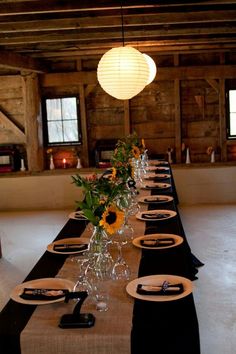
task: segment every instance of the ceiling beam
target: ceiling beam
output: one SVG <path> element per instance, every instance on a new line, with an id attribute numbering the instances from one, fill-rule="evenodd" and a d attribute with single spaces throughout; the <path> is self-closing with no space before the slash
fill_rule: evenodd
<path id="1" fill-rule="evenodd" d="M 52 18 L 54 19 L 49 18 L 45 20 L 39 19 L 31 19 L 22 21 L 21 16 L 18 21 L 0 21 L 0 33 L 14 33 L 33 32 L 63 30 L 76 30 L 85 28 L 88 29 L 109 29 L 114 27 L 121 28 L 121 16 L 109 16 L 89 17 L 88 18 L 87 13 L 85 17 L 78 17 Z M 163 25 L 198 24 L 206 25 L 207 24 L 215 24 L 235 22 L 236 16 L 236 10 L 232 10 L 230 11 L 215 11 L 211 13 L 203 11 L 183 13 L 172 13 L 144 14 L 126 15 L 124 18 L 124 24 L 125 28 L 133 26 L 156 25 Z M 204 17 L 204 24 L 202 20 Z"/>
<path id="2" fill-rule="evenodd" d="M 45 73 L 48 71 L 46 66 L 41 63 L 40 62 L 40 61 L 30 57 L 4 51 L 0 51 L 0 66 L 3 66 L 7 68 L 19 70 L 23 70 L 32 72 L 41 73 Z"/>

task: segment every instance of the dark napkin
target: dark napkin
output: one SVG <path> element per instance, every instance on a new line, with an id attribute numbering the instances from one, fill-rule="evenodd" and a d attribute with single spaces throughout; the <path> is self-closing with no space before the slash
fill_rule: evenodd
<path id="1" fill-rule="evenodd" d="M 147 197 L 147 198 L 144 199 L 144 201 L 150 203 L 159 202 L 163 202 L 167 201 L 165 202 L 169 201 L 169 199 L 164 197 L 159 198 L 161 197 L 152 198 L 152 199 Z"/>
<path id="2" fill-rule="evenodd" d="M 164 219 L 170 216 L 170 214 L 168 213 L 142 213 L 142 218 L 147 219 L 145 220 L 160 219 Z"/>
<path id="3" fill-rule="evenodd" d="M 89 249 L 87 244 L 56 244 L 53 246 L 53 250 L 59 252 L 63 253 L 72 252 L 76 252 Z"/>
<path id="4" fill-rule="evenodd" d="M 38 300 L 47 301 L 56 300 L 65 297 L 68 292 L 69 294 L 69 290 L 67 289 L 57 289 L 33 288 L 24 288 L 24 290 L 22 294 L 19 296 L 23 299 L 28 300 Z"/>
<path id="5" fill-rule="evenodd" d="M 140 244 L 143 246 L 152 248 L 153 247 L 158 247 L 169 246 L 175 244 L 175 240 L 172 238 L 163 238 L 159 239 L 144 239 L 140 241 Z"/>
<path id="6" fill-rule="evenodd" d="M 184 290 L 183 285 L 182 283 L 172 284 L 171 284 L 167 282 L 163 282 L 163 284 L 159 286 L 157 285 L 138 284 L 137 287 L 137 293 L 143 295 L 162 295 L 164 296 L 181 294 Z"/>

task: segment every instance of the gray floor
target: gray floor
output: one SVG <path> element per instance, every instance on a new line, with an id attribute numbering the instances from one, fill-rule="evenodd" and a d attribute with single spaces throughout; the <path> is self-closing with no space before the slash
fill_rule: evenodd
<path id="1" fill-rule="evenodd" d="M 179 208 L 187 237 L 193 253 L 205 263 L 204 267 L 199 268 L 198 280 L 194 281 L 194 295 L 199 321 L 202 354 L 235 354 L 236 350 L 236 263 L 236 205 L 199 205 L 197 206 L 183 206 Z M 42 254 L 46 246 L 57 234 L 65 223 L 70 210 L 61 211 L 19 212 L 0 212 L 0 237 L 2 241 L 2 250 L 3 256 L 0 260 L 0 273 L 1 277 L 0 290 L 0 310 L 9 299 L 9 293 L 14 286 L 23 281 L 25 277 Z"/>

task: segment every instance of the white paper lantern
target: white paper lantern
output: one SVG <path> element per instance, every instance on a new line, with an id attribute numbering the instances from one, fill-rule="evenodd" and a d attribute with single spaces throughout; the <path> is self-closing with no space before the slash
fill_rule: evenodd
<path id="1" fill-rule="evenodd" d="M 148 55 L 144 53 L 142 54 L 146 60 L 149 67 L 149 75 L 148 80 L 146 85 L 150 84 L 155 78 L 157 70 L 156 65 L 153 59 Z"/>
<path id="2" fill-rule="evenodd" d="M 116 98 L 125 100 L 133 97 L 143 90 L 147 83 L 149 75 L 149 68 L 146 60 L 143 55 L 139 51 L 132 47 L 126 46 L 113 48 L 104 54 L 99 62 L 97 70 L 97 77 L 100 84 L 104 91 Z"/>

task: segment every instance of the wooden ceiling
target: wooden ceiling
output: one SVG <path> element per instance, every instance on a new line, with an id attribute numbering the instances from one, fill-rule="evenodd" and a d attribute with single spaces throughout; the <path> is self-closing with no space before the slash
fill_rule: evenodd
<path id="1" fill-rule="evenodd" d="M 0 73 L 18 70 L 35 71 L 41 73 L 50 71 L 50 66 L 57 61 L 86 59 L 92 56 L 99 58 L 104 52 L 113 47 L 122 45 L 122 20 L 123 18 L 124 41 L 126 45 L 130 45 L 148 53 L 176 53 L 204 51 L 236 51 L 236 0 L 183 1 L 158 0 L 154 1 L 128 0 L 117 1 L 101 0 L 24 0 L 0 0 Z"/>

